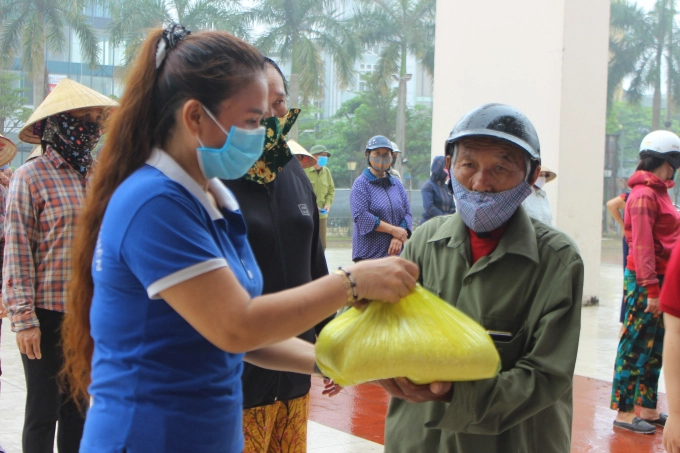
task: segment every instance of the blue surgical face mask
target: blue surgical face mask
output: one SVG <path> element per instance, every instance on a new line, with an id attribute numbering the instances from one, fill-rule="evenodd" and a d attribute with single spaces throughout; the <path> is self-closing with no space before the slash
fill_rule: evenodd
<path id="1" fill-rule="evenodd" d="M 328 157 L 326 156 L 320 156 L 317 160 L 317 165 L 321 166 L 319 167 L 324 167 L 327 165 L 328 161 Z"/>
<path id="2" fill-rule="evenodd" d="M 244 129 L 232 126 L 228 133 L 207 108 L 203 107 L 206 112 L 227 137 L 224 145 L 220 148 L 206 148 L 197 136 L 200 146 L 197 150 L 199 163 L 202 173 L 207 179 L 218 178 L 226 180 L 235 180 L 245 175 L 262 154 L 265 138 L 265 127 L 260 127 L 253 130 Z"/>
<path id="3" fill-rule="evenodd" d="M 455 200 L 457 211 L 461 216 L 464 223 L 476 233 L 490 232 L 504 225 L 512 216 L 523 202 L 532 192 L 530 185 L 525 181 L 520 182 L 516 187 L 502 192 L 492 193 L 472 191 L 466 189 L 453 175 L 450 182 Z"/>

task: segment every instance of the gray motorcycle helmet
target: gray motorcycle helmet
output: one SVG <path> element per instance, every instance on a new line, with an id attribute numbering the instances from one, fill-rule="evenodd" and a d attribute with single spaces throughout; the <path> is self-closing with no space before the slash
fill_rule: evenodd
<path id="1" fill-rule="evenodd" d="M 464 138 L 475 137 L 489 137 L 503 140 L 521 148 L 529 157 L 531 161 L 530 175 L 541 162 L 540 151 L 540 144 L 537 132 L 529 119 L 521 112 L 515 108 L 504 104 L 493 103 L 481 106 L 468 112 L 454 127 L 445 145 L 445 151 L 447 155 L 451 155 L 455 144 Z"/>

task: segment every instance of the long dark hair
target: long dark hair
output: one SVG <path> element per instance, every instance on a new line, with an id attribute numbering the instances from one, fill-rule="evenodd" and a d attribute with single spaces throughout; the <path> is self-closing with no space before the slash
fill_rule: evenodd
<path id="1" fill-rule="evenodd" d="M 266 63 L 273 67 L 279 74 L 281 77 L 283 81 L 285 93 L 287 95 L 289 94 L 288 89 L 288 82 L 280 67 L 278 65 L 274 60 L 268 57 L 264 57 Z"/>
<path id="2" fill-rule="evenodd" d="M 663 165 L 665 161 L 663 158 L 654 155 L 649 153 L 644 155 L 644 152 L 641 156 L 640 161 L 636 169 L 636 171 L 644 170 L 642 171 L 652 172 Z"/>
<path id="3" fill-rule="evenodd" d="M 196 99 L 217 115 L 221 103 L 253 80 L 253 75 L 264 71 L 264 58 L 253 46 L 224 32 L 210 31 L 189 35 L 168 53 L 160 68 L 156 70 L 156 49 L 163 30 L 156 30 L 151 32 L 144 43 L 126 84 L 126 89 L 109 123 L 107 138 L 99 157 L 79 221 L 72 255 L 73 263 L 73 277 L 70 284 L 66 315 L 63 327 L 63 343 L 65 362 L 62 374 L 66 379 L 75 401 L 87 401 L 94 344 L 90 332 L 89 317 L 94 288 L 91 272 L 91 265 L 100 228 L 109 200 L 120 184 L 147 161 L 154 146 L 164 147 L 172 135 L 177 110 L 188 100 Z"/>

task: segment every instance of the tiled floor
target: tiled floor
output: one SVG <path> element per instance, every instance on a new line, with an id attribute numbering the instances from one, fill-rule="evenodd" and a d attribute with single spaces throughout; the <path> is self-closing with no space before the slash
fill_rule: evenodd
<path id="1" fill-rule="evenodd" d="M 622 274 L 617 253 L 618 241 L 604 241 L 601 275 L 601 305 L 583 309 L 581 338 L 575 378 L 573 452 L 662 453 L 660 430 L 653 436 L 644 436 L 613 430 L 611 426 L 615 413 L 608 408 L 611 377 L 618 338 L 618 313 L 621 294 Z M 343 390 L 340 395 L 330 399 L 320 395 L 319 382 L 315 379 L 312 394 L 308 443 L 310 452 L 347 453 L 382 452 L 384 416 L 388 398 L 381 389 L 371 385 L 364 385 Z M 19 453 L 25 391 L 23 371 L 12 333 L 6 321 L 2 327 L 2 345 L 0 355 L 3 359 L 3 375 L 0 379 L 0 444 L 10 453 Z M 328 249 L 327 254 L 330 269 L 351 263 L 349 249 Z M 661 408 L 665 410 L 665 395 L 661 395 Z M 659 390 L 665 392 L 663 378 Z"/>

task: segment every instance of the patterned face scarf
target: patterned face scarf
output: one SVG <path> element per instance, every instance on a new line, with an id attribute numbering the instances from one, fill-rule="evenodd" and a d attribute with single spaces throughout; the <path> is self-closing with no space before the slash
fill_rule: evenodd
<path id="1" fill-rule="evenodd" d="M 92 161 L 91 151 L 96 147 L 101 135 L 101 130 L 99 124 L 94 122 L 86 122 L 68 114 L 63 113 L 48 117 L 45 121 L 45 123 L 42 139 L 48 143 L 58 153 L 64 158 L 69 165 L 84 176 L 92 165 Z"/>
<path id="2" fill-rule="evenodd" d="M 491 193 L 472 191 L 465 188 L 455 177 L 451 177 L 451 182 L 457 209 L 466 225 L 476 233 L 490 232 L 504 225 L 512 216 L 521 204 L 532 192 L 530 185 L 525 181 L 521 181 L 516 187 L 501 192 Z"/>
<path id="3" fill-rule="evenodd" d="M 244 177 L 245 179 L 262 184 L 266 184 L 274 180 L 278 172 L 291 160 L 293 156 L 285 140 L 285 136 L 291 129 L 298 117 L 301 109 L 290 109 L 286 115 L 282 118 L 272 117 L 262 120 L 262 124 L 266 129 L 266 137 L 262 157 L 252 166 Z"/>

